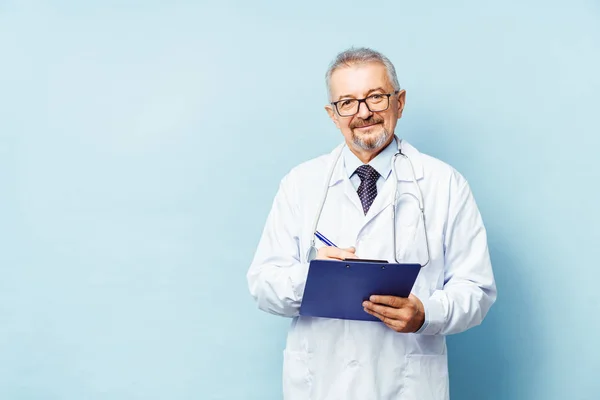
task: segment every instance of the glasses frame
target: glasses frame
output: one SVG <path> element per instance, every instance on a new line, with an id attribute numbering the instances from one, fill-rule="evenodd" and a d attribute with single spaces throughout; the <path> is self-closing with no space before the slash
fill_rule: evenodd
<path id="1" fill-rule="evenodd" d="M 360 110 L 360 105 L 364 102 L 367 109 L 371 112 L 381 112 L 385 111 L 389 109 L 390 101 L 390 97 L 398 94 L 401 90 L 397 90 L 391 93 L 376 93 L 361 99 L 342 99 L 335 102 L 330 103 L 335 109 L 338 114 L 342 117 L 350 117 L 356 115 Z M 386 109 L 374 111 L 370 109 L 368 104 L 366 100 L 370 98 L 370 97 L 375 95 L 383 96 L 387 96 L 387 105 Z M 347 100 L 357 100 L 358 104 L 357 111 L 352 114 L 342 114 L 338 108 L 338 103 Z"/>

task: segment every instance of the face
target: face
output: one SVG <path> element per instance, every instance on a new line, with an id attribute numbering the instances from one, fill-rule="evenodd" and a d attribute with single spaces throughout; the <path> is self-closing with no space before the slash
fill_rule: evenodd
<path id="1" fill-rule="evenodd" d="M 401 116 L 404 105 L 405 91 L 401 90 L 398 94 L 390 96 L 388 110 L 372 112 L 367 108 L 365 102 L 361 102 L 357 113 L 352 116 L 341 116 L 333 106 L 329 104 L 325 107 L 330 117 L 342 133 L 348 146 L 357 153 L 376 154 L 392 140 L 397 121 Z M 330 80 L 330 98 L 331 102 L 348 99 L 362 99 L 372 95 L 381 94 L 389 94 L 395 92 L 389 79 L 385 66 L 379 63 L 367 63 L 338 68 L 334 71 Z"/>

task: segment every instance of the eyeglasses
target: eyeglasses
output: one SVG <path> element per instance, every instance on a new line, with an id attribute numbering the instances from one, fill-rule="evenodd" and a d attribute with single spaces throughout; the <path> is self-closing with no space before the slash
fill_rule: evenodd
<path id="1" fill-rule="evenodd" d="M 399 90 L 392 93 L 386 94 L 374 94 L 362 99 L 345 99 L 330 103 L 336 108 L 336 110 L 341 117 L 347 117 L 355 115 L 359 111 L 360 103 L 364 102 L 369 111 L 374 112 L 379 112 L 387 110 L 389 106 L 389 100 L 390 96 L 398 94 Z"/>

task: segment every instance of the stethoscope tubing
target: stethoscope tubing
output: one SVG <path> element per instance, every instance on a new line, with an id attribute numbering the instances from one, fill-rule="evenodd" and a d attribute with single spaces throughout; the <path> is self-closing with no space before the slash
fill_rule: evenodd
<path id="1" fill-rule="evenodd" d="M 394 177 L 395 187 L 392 208 L 393 244 L 394 254 L 394 258 L 397 263 L 401 262 L 397 259 L 396 238 L 396 209 L 397 201 L 399 197 L 398 192 L 398 178 L 396 168 L 396 162 L 398 155 L 407 160 L 411 168 L 413 178 L 413 182 L 417 189 L 418 197 L 410 193 L 405 193 L 415 198 L 418 203 L 424 230 L 427 254 L 427 262 L 420 267 L 425 267 L 430 261 L 430 253 L 428 237 L 426 225 L 423 195 L 417 180 L 414 167 L 409 157 L 402 152 L 400 140 L 395 135 L 398 145 L 398 152 L 394 154 L 391 164 Z M 315 245 L 317 228 L 327 197 L 329 191 L 329 187 L 334 171 L 343 151 L 345 143 L 340 148 L 334 160 L 329 169 L 325 183 L 325 187 L 317 214 L 313 224 L 311 242 L 307 256 L 309 262 L 315 259 L 317 255 L 317 250 Z"/>

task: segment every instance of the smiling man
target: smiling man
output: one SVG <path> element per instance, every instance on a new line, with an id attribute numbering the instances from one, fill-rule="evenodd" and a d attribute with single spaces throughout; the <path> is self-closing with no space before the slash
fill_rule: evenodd
<path id="1" fill-rule="evenodd" d="M 496 298 L 496 288 L 488 251 L 485 227 L 467 181 L 451 166 L 420 152 L 396 134 L 396 126 L 404 109 L 406 92 L 400 88 L 394 67 L 386 57 L 372 49 L 360 48 L 341 52 L 328 68 L 326 80 L 330 103 L 324 107 L 344 138 L 344 142 L 330 153 L 299 165 L 282 179 L 255 255 L 247 275 L 250 291 L 262 311 L 293 318 L 284 353 L 283 384 L 284 399 L 362 399 L 447 400 L 449 393 L 446 335 L 462 332 L 481 323 Z M 375 294 L 362 303 L 365 312 L 377 317 L 381 322 L 318 318 L 299 315 L 314 239 L 314 219 L 320 214 L 316 229 L 340 247 L 320 243 L 315 258 L 341 260 L 348 258 L 384 259 L 393 262 L 420 263 L 422 267 L 410 296 L 406 298 Z M 420 217 L 420 194 L 423 202 L 424 218 Z M 394 205 L 395 189 L 399 201 Z"/>

